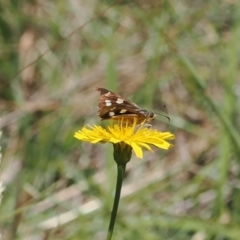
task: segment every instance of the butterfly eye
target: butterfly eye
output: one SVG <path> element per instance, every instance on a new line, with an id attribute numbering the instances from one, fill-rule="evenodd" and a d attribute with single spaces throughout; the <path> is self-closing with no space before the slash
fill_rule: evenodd
<path id="1" fill-rule="evenodd" d="M 155 114 L 152 112 L 150 112 L 149 117 L 151 118 L 155 118 Z"/>

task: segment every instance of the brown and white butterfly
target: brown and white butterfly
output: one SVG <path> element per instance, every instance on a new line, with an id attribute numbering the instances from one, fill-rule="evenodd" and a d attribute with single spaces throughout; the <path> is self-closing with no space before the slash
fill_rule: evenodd
<path id="1" fill-rule="evenodd" d="M 107 90 L 108 89 L 98 87 L 94 89 L 100 92 L 100 96 L 98 100 L 98 106 L 99 108 L 98 113 L 101 119 L 102 120 L 111 119 L 115 120 L 119 120 L 133 122 L 134 118 L 137 119 L 137 124 L 146 123 L 147 123 L 152 120 L 156 117 L 156 114 L 140 108 L 139 106 L 132 102 L 111 91 Z"/>

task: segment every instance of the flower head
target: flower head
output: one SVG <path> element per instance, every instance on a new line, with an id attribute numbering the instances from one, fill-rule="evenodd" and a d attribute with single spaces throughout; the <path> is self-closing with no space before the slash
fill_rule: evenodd
<path id="1" fill-rule="evenodd" d="M 143 154 L 142 149 L 143 147 L 148 150 L 152 151 L 151 145 L 164 149 L 168 149 L 173 145 L 166 141 L 174 139 L 174 135 L 169 132 L 162 132 L 147 127 L 143 124 L 137 126 L 137 118 L 132 122 L 124 121 L 124 122 L 120 120 L 116 123 L 110 126 L 105 129 L 103 127 L 95 125 L 93 126 L 84 127 L 80 130 L 75 133 L 74 137 L 81 140 L 93 143 L 104 142 L 102 143 L 109 142 L 115 144 L 123 143 L 129 146 L 133 149 L 135 153 L 138 158 L 142 158 Z"/>

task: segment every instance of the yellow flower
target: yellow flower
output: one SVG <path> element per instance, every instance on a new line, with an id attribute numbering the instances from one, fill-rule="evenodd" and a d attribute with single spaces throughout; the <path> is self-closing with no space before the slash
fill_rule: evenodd
<path id="1" fill-rule="evenodd" d="M 75 138 L 95 144 L 99 142 L 109 142 L 115 144 L 122 143 L 128 145 L 133 149 L 135 153 L 138 158 L 142 158 L 143 156 L 142 147 L 152 151 L 151 144 L 159 148 L 165 149 L 169 149 L 172 145 L 166 141 L 174 139 L 174 135 L 169 132 L 162 132 L 147 127 L 143 124 L 137 126 L 137 118 L 133 122 L 123 121 L 119 120 L 115 125 L 109 126 L 105 129 L 100 126 L 95 125 L 93 126 L 83 127 L 82 130 L 77 131 L 74 136 Z"/>

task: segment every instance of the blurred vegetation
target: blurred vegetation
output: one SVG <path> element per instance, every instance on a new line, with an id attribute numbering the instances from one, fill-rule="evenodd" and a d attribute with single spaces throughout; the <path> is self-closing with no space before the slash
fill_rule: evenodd
<path id="1" fill-rule="evenodd" d="M 2 133 L 1 142 L 3 157 L 0 173 L 6 187 L 0 210 L 0 231 L 4 240 L 15 239 L 72 239 L 105 239 L 113 198 L 116 176 L 116 167 L 112 157 L 112 146 L 85 144 L 73 138 L 73 134 L 85 124 L 100 124 L 97 114 L 97 93 L 93 87 L 103 86 L 119 93 L 147 109 L 161 113 L 167 105 L 167 114 L 171 119 L 170 123 L 160 116 L 153 124 L 154 128 L 173 132 L 176 136 L 173 149 L 166 151 L 155 150 L 154 154 L 145 151 L 141 161 L 134 156 L 128 165 L 113 240 L 132 239 L 157 240 L 162 239 L 221 240 L 240 239 L 240 155 L 239 116 L 240 102 L 239 58 L 240 48 L 240 2 L 228 0 L 220 1 L 159 0 L 113 1 L 72 1 L 1 0 L 0 5 L 0 112 Z"/>

